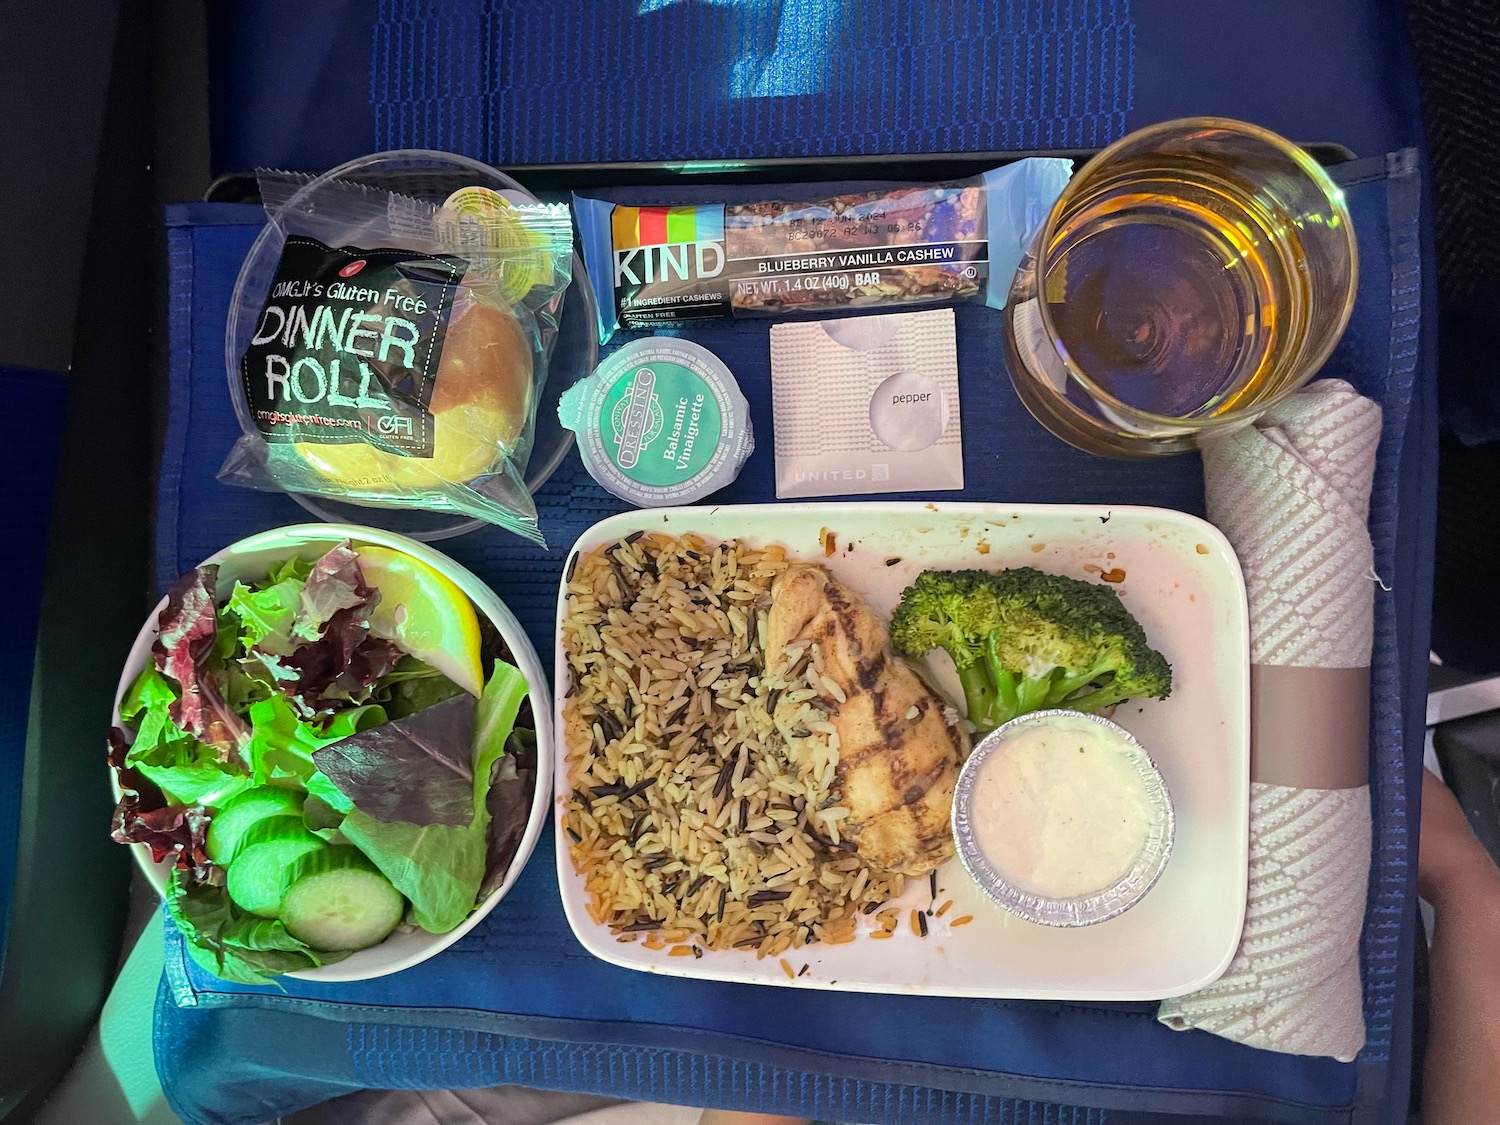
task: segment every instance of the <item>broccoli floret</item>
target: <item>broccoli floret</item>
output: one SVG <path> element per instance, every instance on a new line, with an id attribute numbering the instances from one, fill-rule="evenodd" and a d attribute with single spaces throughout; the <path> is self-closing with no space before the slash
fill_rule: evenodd
<path id="1" fill-rule="evenodd" d="M 1163 656 L 1148 645 L 1143 629 L 1110 587 L 1023 567 L 994 573 L 974 570 L 924 572 L 903 593 L 890 625 L 895 651 L 914 659 L 940 647 L 952 658 L 964 691 L 968 718 L 982 732 L 1019 715 L 1053 706 L 1095 712 L 1130 698 L 1166 698 L 1171 691 L 1171 669 Z"/>

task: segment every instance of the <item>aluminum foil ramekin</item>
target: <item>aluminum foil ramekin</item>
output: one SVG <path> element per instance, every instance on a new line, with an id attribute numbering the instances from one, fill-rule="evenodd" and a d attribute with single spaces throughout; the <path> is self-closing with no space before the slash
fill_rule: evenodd
<path id="1" fill-rule="evenodd" d="M 1009 911 L 1031 922 L 1056 927 L 1075 927 L 1091 925 L 1116 917 L 1140 901 L 1156 882 L 1170 859 L 1175 833 L 1175 819 L 1171 799 L 1162 776 L 1141 743 L 1116 723 L 1097 715 L 1063 709 L 1027 713 L 991 731 L 974 748 L 956 783 L 951 820 L 957 853 L 966 871 L 988 897 Z M 1054 723 L 1061 717 L 1095 723 L 1109 730 L 1139 752 L 1131 757 L 1153 810 L 1145 841 L 1135 860 L 1115 884 L 1096 892 L 1069 898 L 1052 898 L 1027 891 L 1011 883 L 984 854 L 977 841 L 972 809 L 974 788 L 987 763 L 1019 730 L 1032 725 Z"/>

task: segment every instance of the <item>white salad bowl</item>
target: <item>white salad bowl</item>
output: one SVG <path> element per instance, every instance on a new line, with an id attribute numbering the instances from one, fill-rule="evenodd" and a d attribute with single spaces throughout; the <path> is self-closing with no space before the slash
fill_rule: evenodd
<path id="1" fill-rule="evenodd" d="M 464 567 L 429 546 L 391 532 L 350 524 L 312 523 L 277 528 L 242 539 L 211 556 L 204 564 L 218 564 L 221 583 L 263 578 L 274 564 L 296 555 L 313 561 L 341 541 L 390 548 L 426 563 L 453 581 L 497 629 L 527 682 L 537 738 L 537 781 L 525 831 L 502 884 L 483 899 L 462 923 L 448 933 L 396 932 L 379 944 L 353 953 L 337 963 L 284 974 L 299 979 L 326 982 L 356 981 L 388 975 L 420 963 L 447 948 L 473 929 L 507 894 L 523 870 L 546 822 L 552 789 L 553 712 L 546 674 L 532 645 L 510 610 L 486 584 Z M 118 708 L 126 692 L 150 660 L 159 616 L 167 601 L 164 597 L 153 609 L 134 642 L 120 677 L 111 722 L 123 726 Z M 158 894 L 164 897 L 172 864 L 154 861 L 146 844 L 131 844 L 138 863 Z M 110 769 L 111 785 L 117 802 L 122 795 L 114 769 Z"/>

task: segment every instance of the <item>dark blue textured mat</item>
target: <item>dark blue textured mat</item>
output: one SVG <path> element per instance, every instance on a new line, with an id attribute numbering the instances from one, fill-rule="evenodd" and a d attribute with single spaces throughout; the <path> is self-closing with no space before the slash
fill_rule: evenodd
<path id="1" fill-rule="evenodd" d="M 1408 414 L 1417 377 L 1420 294 L 1417 174 L 1410 160 L 1360 164 L 1348 192 L 1365 262 L 1356 317 L 1328 369 L 1383 402 L 1387 416 L 1371 519 L 1379 568 L 1395 592 L 1379 594 L 1372 760 L 1378 826 L 1363 956 L 1370 1044 L 1355 1065 L 1262 1053 L 1198 1033 L 1174 1034 L 1154 1023 L 1154 1006 L 960 1000 L 807 992 L 660 978 L 611 967 L 588 956 L 569 934 L 558 900 L 549 833 L 503 906 L 451 950 L 421 966 L 379 981 L 324 987 L 289 981 L 286 992 L 229 986 L 197 971 L 169 934 L 167 971 L 157 1012 L 157 1062 L 173 1105 L 187 1121 L 250 1124 L 359 1086 L 467 1085 L 512 1082 L 869 1121 L 1102 1121 L 1109 1117 L 1056 1104 L 1124 1111 L 1259 1115 L 1284 1122 L 1386 1121 L 1385 1083 L 1405 1080 L 1402 1004 L 1409 1004 L 1411 861 L 1406 795 L 1408 761 L 1420 754 L 1421 708 L 1402 710 L 1425 658 L 1425 602 L 1430 566 L 1422 446 L 1403 447 L 1422 414 Z M 290 499 L 219 486 L 213 476 L 236 432 L 222 370 L 223 320 L 230 288 L 260 218 L 255 209 L 201 206 L 171 208 L 171 412 L 161 486 L 156 562 L 163 581 L 245 533 L 304 518 Z M 996 312 L 961 307 L 958 326 L 968 499 L 1159 504 L 1201 511 L 1201 473 L 1194 457 L 1139 464 L 1098 461 L 1061 446 L 1027 417 L 1004 377 Z M 550 652 L 557 567 L 579 530 L 619 507 L 570 460 L 538 497 L 547 553 L 492 529 L 449 542 L 444 548 L 489 581 L 511 605 L 543 654 Z M 772 500 L 767 322 L 718 322 L 692 334 L 730 363 L 747 393 L 762 445 L 725 501 Z"/>
<path id="2" fill-rule="evenodd" d="M 498 162 L 729 159 L 808 153 L 818 156 L 1102 145 L 1132 128 L 1174 116 L 1217 113 L 1256 121 L 1299 140 L 1338 142 L 1365 156 L 1417 143 L 1422 131 L 1401 5 L 1384 0 L 1262 0 L 1249 8 L 1240 0 L 618 0 L 243 0 L 221 0 L 209 7 L 214 171 L 241 172 L 260 166 L 320 169 L 381 147 L 447 147 Z"/>

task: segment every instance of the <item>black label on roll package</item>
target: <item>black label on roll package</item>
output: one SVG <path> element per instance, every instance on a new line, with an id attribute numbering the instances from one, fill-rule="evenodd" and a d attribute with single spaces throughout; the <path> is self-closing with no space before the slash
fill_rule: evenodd
<path id="1" fill-rule="evenodd" d="M 268 442 L 365 443 L 398 455 L 430 457 L 434 449 L 430 403 L 454 294 L 468 266 L 462 258 L 386 248 L 330 247 L 309 237 L 294 234 L 287 239 L 274 280 L 240 367 L 252 419 Z"/>

